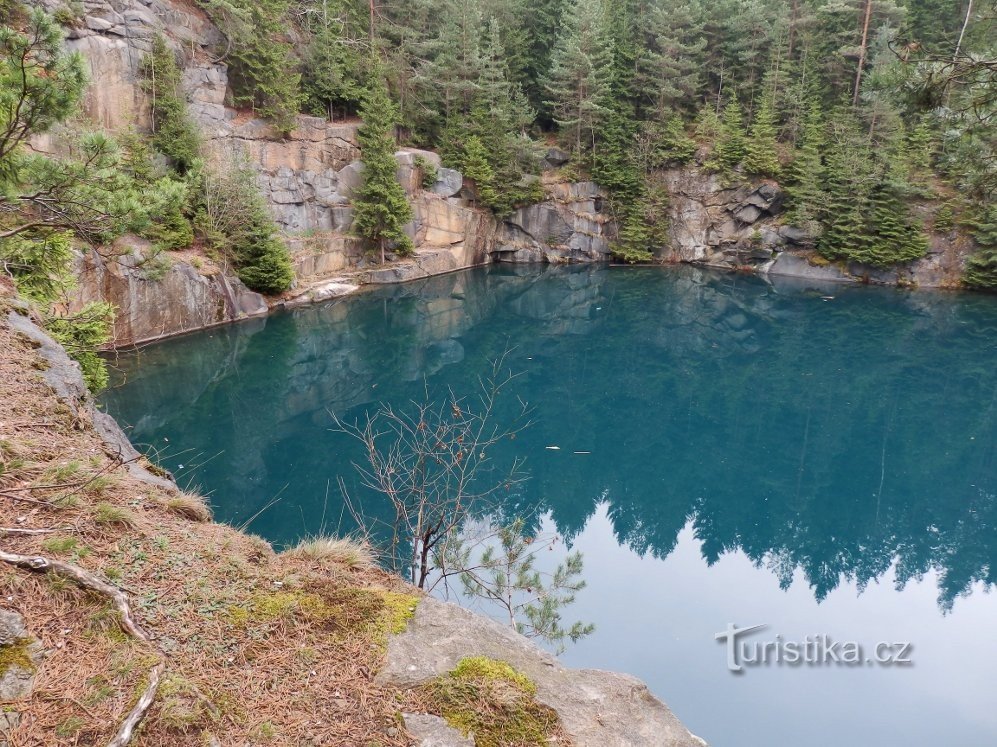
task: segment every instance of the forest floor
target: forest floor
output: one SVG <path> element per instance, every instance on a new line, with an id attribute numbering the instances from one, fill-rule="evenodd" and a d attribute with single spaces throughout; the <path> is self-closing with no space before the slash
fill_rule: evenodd
<path id="1" fill-rule="evenodd" d="M 33 673 L 33 688 L 26 700 L 2 703 L 5 718 L 17 724 L 0 738 L 13 747 L 108 744 L 161 669 L 158 690 L 133 743 L 152 746 L 213 745 L 403 745 L 409 743 L 399 717 L 400 694 L 372 680 L 383 659 L 388 635 L 403 628 L 419 600 L 410 587 L 377 568 L 360 552 L 278 553 L 265 541 L 213 522 L 201 498 L 140 481 L 95 431 L 84 410 L 75 413 L 42 379 L 48 364 L 34 342 L 12 329 L 6 321 L 10 287 L 0 287 L 0 556 L 0 608 L 21 614 L 28 632 L 41 643 L 31 661 L 0 663 L 0 678 L 19 662 Z M 127 617 L 107 594 L 95 593 L 58 570 L 69 564 L 126 596 L 135 622 L 147 639 L 128 634 Z M 44 557 L 52 562 L 48 574 L 11 562 L 14 556 Z"/>

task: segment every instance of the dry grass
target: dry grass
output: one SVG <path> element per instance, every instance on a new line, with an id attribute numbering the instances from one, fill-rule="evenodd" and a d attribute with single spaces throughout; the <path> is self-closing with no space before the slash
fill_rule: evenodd
<path id="1" fill-rule="evenodd" d="M 143 725 L 139 743 L 145 747 L 201 747 L 215 737 L 223 745 L 374 745 L 400 747 L 408 742 L 396 720 L 398 694 L 372 682 L 383 657 L 385 634 L 399 628 L 415 603 L 407 586 L 369 563 L 370 553 L 354 543 L 322 541 L 278 556 L 266 543 L 228 527 L 206 522 L 210 515 L 203 501 L 180 492 L 168 493 L 137 481 L 109 454 L 90 426 L 56 398 L 42 381 L 36 349 L 11 331 L 0 316 L 0 526 L 61 529 L 51 535 L 3 537 L 0 543 L 9 553 L 57 555 L 126 590 L 137 618 L 168 658 L 162 693 Z M 108 603 L 66 581 L 0 566 L 0 592 L 5 606 L 23 614 L 28 629 L 50 653 L 40 664 L 31 700 L 4 705 L 21 713 L 20 725 L 5 737 L 12 746 L 105 744 L 133 703 L 158 652 L 123 635 Z"/>
<path id="2" fill-rule="evenodd" d="M 294 549 L 286 551 L 285 555 L 315 562 L 337 564 L 350 568 L 373 568 L 376 564 L 376 556 L 371 546 L 367 541 L 348 537 L 339 538 L 323 537 L 302 540 Z"/>
<path id="3" fill-rule="evenodd" d="M 189 521 L 204 523 L 211 521 L 213 517 L 212 511 L 203 497 L 187 493 L 181 494 L 169 497 L 164 504 L 167 511 Z"/>

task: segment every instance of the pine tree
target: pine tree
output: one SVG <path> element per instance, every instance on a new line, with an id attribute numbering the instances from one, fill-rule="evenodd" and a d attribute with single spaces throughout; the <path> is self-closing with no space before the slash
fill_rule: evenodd
<path id="1" fill-rule="evenodd" d="M 725 106 L 720 124 L 718 137 L 707 165 L 715 170 L 727 172 L 738 166 L 744 159 L 747 152 L 746 138 L 743 127 L 743 116 L 741 107 L 736 95 L 732 95 L 729 102 Z"/>
<path id="2" fill-rule="evenodd" d="M 789 198 L 789 218 L 793 223 L 811 229 L 815 227 L 826 206 L 826 195 L 823 189 L 825 171 L 821 154 L 825 147 L 825 139 L 823 115 L 819 102 L 813 99 L 809 104 L 804 122 L 801 142 L 790 168 L 787 190 Z"/>
<path id="3" fill-rule="evenodd" d="M 293 130 L 302 101 L 300 86 L 301 77 L 294 64 L 287 22 L 289 0 L 202 0 L 209 14 L 229 40 L 229 80 L 233 102 L 237 106 L 251 107 L 261 116 L 269 120 L 280 134 L 285 136 Z"/>
<path id="4" fill-rule="evenodd" d="M 531 108 L 538 112 L 539 121 L 543 125 L 552 124 L 551 113 L 547 100 L 549 96 L 545 84 L 550 75 L 552 54 L 563 26 L 563 17 L 570 0 L 516 0 L 516 15 L 521 21 L 519 32 L 522 36 L 525 58 L 521 66 L 521 76 L 516 82 L 521 85 Z"/>
<path id="5" fill-rule="evenodd" d="M 872 221 L 873 234 L 863 246 L 852 251 L 851 258 L 873 266 L 884 267 L 921 258 L 927 252 L 927 241 L 923 233 L 905 220 L 907 209 L 896 191 L 888 184 L 881 184 L 872 192 L 871 203 L 873 208 Z"/>
<path id="6" fill-rule="evenodd" d="M 378 248 L 382 264 L 385 260 L 386 251 L 390 246 L 403 255 L 413 251 L 412 241 L 403 229 L 412 218 L 413 213 L 404 190 L 396 178 L 397 162 L 394 156 L 396 146 L 394 133 L 398 118 L 396 108 L 391 100 L 385 83 L 379 72 L 375 70 L 364 96 L 360 112 L 364 123 L 358 133 L 364 167 L 363 184 L 357 191 L 354 201 L 355 212 L 354 231 Z"/>
<path id="7" fill-rule="evenodd" d="M 781 167 L 778 159 L 774 110 L 770 96 L 765 96 L 752 124 L 745 149 L 744 166 L 749 173 L 763 176 L 778 177 Z"/>
<path id="8" fill-rule="evenodd" d="M 167 44 L 163 36 L 158 34 L 153 39 L 152 52 L 142 61 L 141 70 L 144 78 L 143 86 L 150 96 L 152 108 L 153 134 L 152 142 L 156 150 L 169 158 L 178 172 L 183 175 L 193 167 L 200 154 L 200 138 L 196 127 L 189 116 L 182 86 L 182 74 L 173 51 Z"/>
<path id="9" fill-rule="evenodd" d="M 489 160 L 487 151 L 478 137 L 472 135 L 465 141 L 461 166 L 465 178 L 473 182 L 480 204 L 499 213 L 506 211 L 506 207 L 495 187 L 495 175 Z"/>
<path id="10" fill-rule="evenodd" d="M 364 90 L 364 60 L 359 51 L 360 41 L 350 36 L 349 14 L 344 10 L 331 12 L 327 5 L 312 23 L 311 38 L 304 51 L 303 72 L 301 85 L 306 107 L 312 114 L 333 120 L 337 109 L 353 112 L 359 106 Z"/>
<path id="11" fill-rule="evenodd" d="M 968 260 L 964 280 L 969 287 L 988 289 L 997 289 L 997 203 L 992 201 L 988 204 L 980 207 L 977 215 L 969 223 L 975 240 L 979 248 Z"/>
<path id="12" fill-rule="evenodd" d="M 846 260 L 865 255 L 869 235 L 866 211 L 872 186 L 875 182 L 874 166 L 867 140 L 847 110 L 839 109 L 834 113 L 832 130 L 826 160 L 826 188 L 827 192 L 826 229 L 818 242 L 817 249 L 826 258 Z"/>
<path id="13" fill-rule="evenodd" d="M 701 84 L 706 40 L 702 33 L 703 24 L 700 11 L 694 4 L 685 0 L 660 0 L 652 4 L 647 20 L 647 28 L 641 29 L 646 42 L 638 60 L 637 85 L 643 99 L 653 107 L 659 119 L 665 119 L 674 111 L 688 110 L 694 103 Z"/>
<path id="14" fill-rule="evenodd" d="M 604 105 L 611 80 L 612 53 L 604 33 L 605 21 L 602 0 L 574 0 L 566 15 L 563 32 L 553 53 L 550 75 L 546 84 L 551 110 L 555 121 L 570 138 L 571 147 L 576 156 L 595 148 L 597 131 L 608 113 Z"/>

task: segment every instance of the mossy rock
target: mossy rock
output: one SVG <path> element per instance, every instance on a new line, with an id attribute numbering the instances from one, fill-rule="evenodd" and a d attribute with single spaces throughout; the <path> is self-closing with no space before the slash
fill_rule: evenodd
<path id="1" fill-rule="evenodd" d="M 477 747 L 500 747 L 505 744 L 546 746 L 550 738 L 559 731 L 560 722 L 557 713 L 550 708 L 535 701 L 536 686 L 529 678 L 506 663 L 484 657 L 463 658 L 454 669 L 425 686 L 424 691 L 434 711 L 440 714 L 450 725 L 466 735 L 473 735 Z"/>

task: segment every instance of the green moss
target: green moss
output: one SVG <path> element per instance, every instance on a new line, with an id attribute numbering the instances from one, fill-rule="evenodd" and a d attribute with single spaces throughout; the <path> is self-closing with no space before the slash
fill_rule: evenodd
<path id="1" fill-rule="evenodd" d="M 258 623 L 268 623 L 278 620 L 298 620 L 315 624 L 336 635 L 358 635 L 370 637 L 376 646 L 386 647 L 388 635 L 403 632 L 415 611 L 418 600 L 416 596 L 381 590 L 316 584 L 306 590 L 291 590 L 255 593 L 247 602 L 229 606 L 223 613 L 229 624 L 238 627 L 246 627 Z"/>
<path id="2" fill-rule="evenodd" d="M 383 617 L 383 630 L 385 634 L 397 635 L 405 631 L 409 622 L 413 618 L 419 599 L 414 595 L 395 592 L 381 592 L 385 607 L 385 613 Z"/>
<path id="3" fill-rule="evenodd" d="M 172 675 L 163 680 L 156 695 L 160 704 L 157 720 L 164 727 L 171 730 L 186 733 L 196 727 L 200 728 L 212 719 L 212 715 L 197 687 L 190 681 L 180 676 Z"/>
<path id="4" fill-rule="evenodd" d="M 523 693 L 531 696 L 536 694 L 536 685 L 525 675 L 517 671 L 508 663 L 483 657 L 469 657 L 461 660 L 451 674 L 456 679 L 471 680 L 504 681 L 514 686 Z"/>
<path id="5" fill-rule="evenodd" d="M 452 726 L 467 735 L 473 734 L 478 747 L 498 747 L 509 744 L 545 746 L 558 729 L 559 722 L 555 711 L 534 701 L 536 686 L 529 678 L 506 663 L 482 657 L 462 659 L 455 669 L 426 686 L 425 691 L 434 709 Z"/>
<path id="6" fill-rule="evenodd" d="M 35 672 L 35 666 L 30 655 L 29 648 L 33 640 L 26 637 L 24 638 L 19 638 L 9 645 L 0 647 L 0 676 L 4 675 L 10 670 L 15 668 L 29 672 Z"/>

